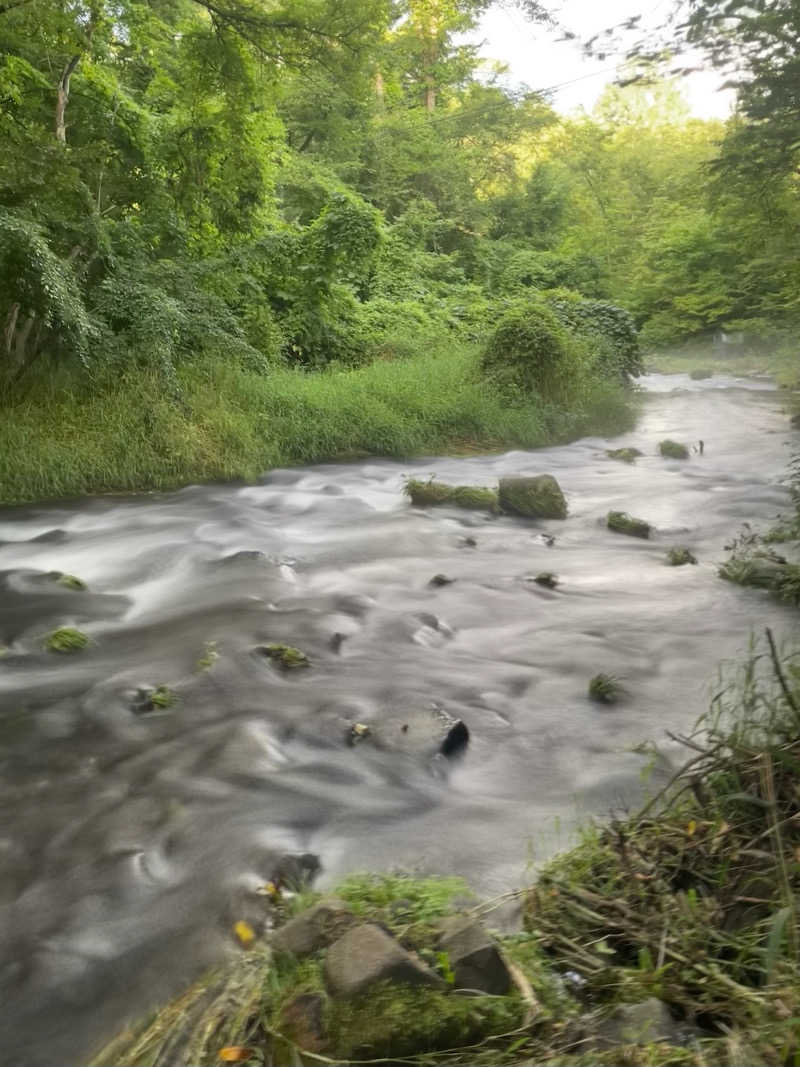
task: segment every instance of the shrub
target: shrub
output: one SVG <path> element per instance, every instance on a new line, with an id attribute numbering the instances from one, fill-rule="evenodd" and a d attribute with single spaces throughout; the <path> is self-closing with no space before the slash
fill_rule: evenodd
<path id="1" fill-rule="evenodd" d="M 644 372 L 637 330 L 632 316 L 627 310 L 607 301 L 588 300 L 577 293 L 563 289 L 550 291 L 546 296 L 547 302 L 558 318 L 566 327 L 587 340 L 590 346 L 598 368 L 604 376 L 623 378 L 635 377 Z"/>
<path id="2" fill-rule="evenodd" d="M 550 309 L 539 303 L 529 302 L 514 307 L 502 317 L 490 338 L 481 358 L 481 368 L 484 375 L 506 394 L 522 397 L 537 393 L 547 400 L 558 402 L 566 400 L 574 391 L 583 369 L 580 356 L 567 332 Z"/>

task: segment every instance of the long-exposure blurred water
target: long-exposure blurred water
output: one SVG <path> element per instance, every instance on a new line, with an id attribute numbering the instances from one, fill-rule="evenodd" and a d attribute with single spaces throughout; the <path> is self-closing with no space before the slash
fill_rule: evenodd
<path id="1" fill-rule="evenodd" d="M 645 452 L 633 466 L 607 459 L 608 442 L 594 438 L 535 452 L 400 462 L 375 460 L 271 472 L 260 485 L 193 487 L 173 494 L 97 499 L 0 511 L 0 639 L 10 650 L 0 661 L 0 938 L 0 1044 L 8 1060 L 32 1067 L 82 1063 L 117 1026 L 147 1010 L 232 947 L 231 923 L 258 911 L 254 889 L 268 878 L 280 854 L 310 851 L 321 856 L 323 886 L 354 870 L 395 868 L 464 875 L 481 894 L 501 892 L 524 881 L 527 866 L 566 844 L 578 820 L 639 799 L 643 758 L 630 749 L 649 738 L 660 743 L 656 780 L 683 756 L 664 730 L 687 728 L 707 706 L 718 663 L 745 650 L 751 633 L 768 625 L 787 636 L 793 616 L 763 593 L 724 583 L 715 575 L 725 544 L 745 520 L 765 525 L 785 506 L 792 437 L 779 395 L 767 382 L 651 375 L 637 430 L 613 441 Z M 554 473 L 570 501 L 568 520 L 539 523 L 447 509 L 414 510 L 402 496 L 403 476 L 429 476 L 459 484 L 494 485 L 501 474 Z M 92 638 L 88 650 L 68 657 L 42 651 L 43 636 L 59 625 L 77 625 Z M 449 762 L 436 753 L 444 716 L 463 719 L 472 735 L 465 757 Z M 655 538 L 641 542 L 606 530 L 607 510 L 624 509 L 655 524 Z M 628 695 L 612 709 L 588 701 L 587 680 L 600 670 L 620 676 Z M 313 666 L 283 673 L 253 649 L 274 641 L 301 647 Z M 706 446 L 684 463 L 658 457 L 657 442 L 666 437 Z M 138 690 L 159 685 L 174 689 L 179 701 L 143 715 Z M 665 567 L 665 552 L 673 544 L 687 544 L 700 560 L 696 567 Z M 71 590 L 52 581 L 52 570 L 79 575 L 89 590 Z M 346 731 L 355 722 L 371 725 L 370 737 L 350 747 Z M 541 570 L 557 572 L 561 585 L 548 591 L 530 580 Z M 219 658 L 207 671 L 196 666 L 212 642 Z M 436 573 L 455 580 L 444 587 L 428 584 Z"/>

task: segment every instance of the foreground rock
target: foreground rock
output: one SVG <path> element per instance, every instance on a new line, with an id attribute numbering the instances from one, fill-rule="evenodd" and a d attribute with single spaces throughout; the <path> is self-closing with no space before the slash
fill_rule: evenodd
<path id="1" fill-rule="evenodd" d="M 357 920 L 344 902 L 335 897 L 329 897 L 320 901 L 281 927 L 272 937 L 272 945 L 276 952 L 300 958 L 313 954 L 329 945 L 343 934 Z"/>
<path id="2" fill-rule="evenodd" d="M 365 923 L 349 930 L 329 947 L 324 967 L 324 975 L 327 987 L 334 998 L 348 998 L 359 994 L 379 982 L 389 981 L 411 985 L 443 989 L 447 987 L 443 980 L 403 948 L 378 925 Z"/>
<path id="3" fill-rule="evenodd" d="M 454 975 L 456 988 L 475 990 L 494 995 L 504 995 L 509 992 L 513 981 L 497 945 L 480 924 L 466 917 L 454 916 L 445 919 L 439 924 L 440 934 L 439 949 L 447 954 L 448 963 Z"/>
<path id="4" fill-rule="evenodd" d="M 614 1012 L 599 1024 L 595 1022 L 591 1024 L 591 1035 L 583 1046 L 585 1051 L 602 1051 L 621 1045 L 647 1045 L 655 1043 L 666 1043 L 673 1046 L 679 1046 L 685 1043 L 686 1033 L 673 1019 L 667 1005 L 657 998 L 650 998 L 640 1003 L 619 1005 Z"/>
<path id="5" fill-rule="evenodd" d="M 543 474 L 535 476 L 518 476 L 501 478 L 499 485 L 499 501 L 501 509 L 511 514 L 529 518 L 565 519 L 567 515 L 567 502 L 557 481 L 552 475 Z"/>

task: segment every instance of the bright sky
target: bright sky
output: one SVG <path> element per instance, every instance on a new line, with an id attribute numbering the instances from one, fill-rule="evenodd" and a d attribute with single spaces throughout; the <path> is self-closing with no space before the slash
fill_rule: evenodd
<path id="1" fill-rule="evenodd" d="M 579 42 L 557 42 L 558 33 L 548 33 L 543 27 L 527 22 L 520 11 L 506 7 L 492 7 L 482 19 L 479 30 L 469 38 L 482 44 L 481 56 L 507 64 L 510 72 L 504 80 L 513 87 L 524 84 L 535 90 L 558 86 L 551 98 L 558 111 L 569 112 L 581 106 L 590 111 L 606 84 L 613 80 L 616 72 L 616 58 L 602 62 L 584 57 Z M 562 25 L 584 39 L 631 16 L 641 14 L 643 27 L 658 25 L 670 10 L 671 0 L 563 0 L 557 14 Z M 692 114 L 701 117 L 725 117 L 730 113 L 733 97 L 732 91 L 718 89 L 721 79 L 714 71 L 703 71 L 686 77 L 683 82 Z"/>

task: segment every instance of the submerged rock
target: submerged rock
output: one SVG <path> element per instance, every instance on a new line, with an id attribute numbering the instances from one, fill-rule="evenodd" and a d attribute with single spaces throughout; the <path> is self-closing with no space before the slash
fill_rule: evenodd
<path id="1" fill-rule="evenodd" d="M 689 449 L 684 444 L 667 439 L 659 443 L 659 450 L 662 457 L 676 459 L 689 459 Z"/>
<path id="2" fill-rule="evenodd" d="M 639 449 L 632 447 L 625 447 L 611 450 L 606 450 L 606 455 L 610 458 L 631 464 L 634 463 L 635 459 L 643 455 Z"/>
<path id="3" fill-rule="evenodd" d="M 371 923 L 364 923 L 350 929 L 329 947 L 324 964 L 324 974 L 327 987 L 334 998 L 348 998 L 360 993 L 379 982 L 390 981 L 413 985 L 445 989 L 444 981 L 405 949 L 380 927 Z"/>
<path id="4" fill-rule="evenodd" d="M 697 565 L 697 559 L 689 549 L 685 547 L 673 547 L 668 551 L 667 558 L 667 564 L 670 566 L 681 566 L 689 564 L 693 565 Z"/>
<path id="5" fill-rule="evenodd" d="M 649 1045 L 655 1043 L 664 1043 L 680 1046 L 686 1042 L 686 1032 L 673 1018 L 666 1004 L 657 998 L 652 997 L 640 1003 L 620 1005 L 604 1020 L 590 1024 L 587 1028 L 590 1034 L 587 1044 L 583 1046 L 586 1050 L 599 1051 L 613 1048 L 620 1045 Z"/>
<path id="6" fill-rule="evenodd" d="M 282 644 L 272 644 L 267 646 L 258 646 L 255 651 L 276 663 L 280 667 L 287 670 L 309 667 L 310 662 L 307 656 L 297 648 Z"/>
<path id="7" fill-rule="evenodd" d="M 567 502 L 557 481 L 552 475 L 543 474 L 535 476 L 518 476 L 501 478 L 499 485 L 499 501 L 501 509 L 512 514 L 532 518 L 566 519 L 567 515 Z"/>
<path id="8" fill-rule="evenodd" d="M 430 581 L 428 584 L 435 587 L 443 587 L 453 583 L 455 579 L 450 578 L 443 574 L 436 574 Z"/>
<path id="9" fill-rule="evenodd" d="M 554 589 L 558 586 L 559 582 L 557 575 L 548 571 L 538 573 L 533 580 L 535 584 L 539 585 L 545 588 Z"/>
<path id="10" fill-rule="evenodd" d="M 468 745 L 470 737 L 468 728 L 462 720 L 456 720 L 448 731 L 440 746 L 439 752 L 448 759 L 463 752 Z"/>
<path id="11" fill-rule="evenodd" d="M 646 539 L 650 537 L 652 526 L 644 520 L 632 517 L 626 512 L 610 511 L 607 516 L 607 526 L 610 530 L 630 536 Z"/>

